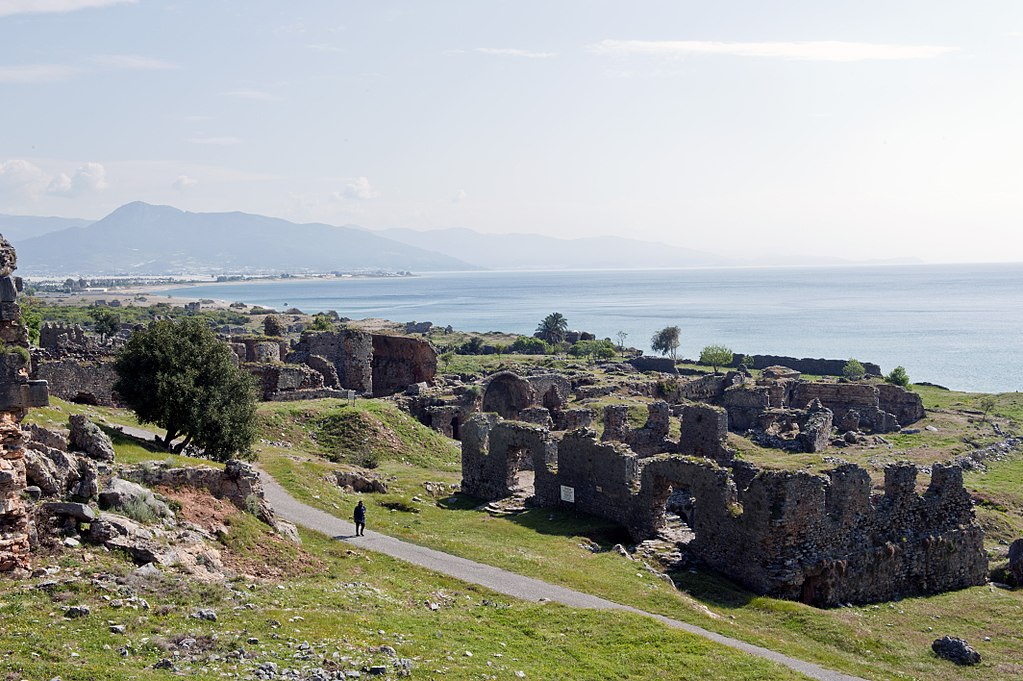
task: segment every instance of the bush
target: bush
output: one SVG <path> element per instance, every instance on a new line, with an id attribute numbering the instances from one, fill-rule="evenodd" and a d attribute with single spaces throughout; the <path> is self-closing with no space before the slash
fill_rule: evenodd
<path id="1" fill-rule="evenodd" d="M 843 376 L 848 379 L 855 381 L 862 380 L 866 373 L 863 364 L 852 357 L 843 367 Z"/>
<path id="2" fill-rule="evenodd" d="M 483 339 L 477 336 L 473 336 L 464 342 L 458 349 L 458 354 L 469 355 L 478 355 L 483 353 L 484 345 Z"/>
<path id="3" fill-rule="evenodd" d="M 509 347 L 510 352 L 518 354 L 540 355 L 551 353 L 551 346 L 542 339 L 534 337 L 519 336 Z"/>
<path id="4" fill-rule="evenodd" d="M 158 517 L 156 510 L 148 503 L 148 499 L 141 497 L 133 497 L 126 500 L 116 509 L 123 515 L 142 524 L 149 524 L 155 522 Z"/>
<path id="5" fill-rule="evenodd" d="M 593 359 L 609 359 L 615 357 L 615 345 L 608 339 L 603 340 L 581 340 L 571 346 L 568 351 L 568 354 L 574 357 L 589 357 Z"/>
<path id="6" fill-rule="evenodd" d="M 884 378 L 887 383 L 888 383 L 900 386 L 904 388 L 908 387 L 910 380 L 905 368 L 901 366 L 898 366 Z"/>

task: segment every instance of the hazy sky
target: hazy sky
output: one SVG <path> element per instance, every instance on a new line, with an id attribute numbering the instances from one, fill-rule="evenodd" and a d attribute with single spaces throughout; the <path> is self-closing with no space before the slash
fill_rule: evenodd
<path id="1" fill-rule="evenodd" d="M 97 218 L 134 199 L 197 211 L 243 210 L 303 221 L 413 228 L 467 227 L 486 232 L 534 232 L 566 237 L 616 233 L 721 252 L 817 254 L 875 257 L 915 256 L 928 260 L 1023 260 L 1023 10 L 1020 0 L 731 2 L 556 0 L 388 2 L 213 0 L 0 0 L 0 213 Z"/>

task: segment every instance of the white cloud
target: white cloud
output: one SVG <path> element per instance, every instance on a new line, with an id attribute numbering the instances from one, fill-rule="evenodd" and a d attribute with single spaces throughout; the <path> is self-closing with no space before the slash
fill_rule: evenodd
<path id="1" fill-rule="evenodd" d="M 264 91 L 252 89 L 238 89 L 236 90 L 228 91 L 221 93 L 224 96 L 240 98 L 245 99 L 265 101 L 272 101 L 278 98 Z"/>
<path id="2" fill-rule="evenodd" d="M 15 84 L 22 84 L 46 82 L 52 82 L 66 79 L 81 72 L 79 68 L 71 66 L 56 64 L 29 64 L 31 65 L 0 66 L 0 83 Z"/>
<path id="3" fill-rule="evenodd" d="M 780 42 L 726 42 L 692 41 L 605 40 L 590 46 L 592 52 L 603 55 L 641 55 L 661 57 L 680 57 L 694 55 L 717 55 L 778 58 L 793 60 L 830 61 L 845 62 L 875 60 L 899 60 L 932 58 L 958 51 L 958 47 L 922 45 L 903 45 L 832 41 Z"/>
<path id="4" fill-rule="evenodd" d="M 47 174 L 40 168 L 29 161 L 22 159 L 12 159 L 0 162 L 0 196 L 8 196 L 18 194 L 25 196 L 34 197 L 38 195 L 46 185 L 48 178 Z"/>
<path id="5" fill-rule="evenodd" d="M 240 138 L 232 136 L 213 136 L 211 137 L 195 137 L 185 138 L 183 141 L 194 144 L 198 144 L 218 146 L 233 146 L 243 143 Z"/>
<path id="6" fill-rule="evenodd" d="M 306 45 L 307 49 L 322 52 L 339 53 L 348 52 L 345 48 L 333 45 L 320 43 Z"/>
<path id="7" fill-rule="evenodd" d="M 197 179 L 185 175 L 179 175 L 173 183 L 172 187 L 177 190 L 183 192 L 189 190 L 197 184 Z"/>
<path id="8" fill-rule="evenodd" d="M 91 58 L 93 62 L 100 66 L 113 69 L 130 70 L 166 70 L 179 68 L 176 64 L 160 59 L 136 55 L 121 54 L 123 55 L 102 55 Z"/>
<path id="9" fill-rule="evenodd" d="M 479 53 L 491 55 L 520 57 L 529 58 L 549 58 L 557 56 L 557 53 L 549 52 L 541 52 L 511 48 L 476 48 L 475 51 Z"/>
<path id="10" fill-rule="evenodd" d="M 332 195 L 335 199 L 340 200 L 352 199 L 359 200 L 367 200 L 379 196 L 379 192 L 373 188 L 367 177 L 361 176 L 350 182 L 339 192 L 333 192 Z"/>
<path id="11" fill-rule="evenodd" d="M 0 0 L 0 17 L 19 14 L 38 13 L 58 13 L 75 11 L 84 9 L 97 8 L 120 4 L 134 4 L 137 0 Z"/>
<path id="12" fill-rule="evenodd" d="M 452 198 L 452 202 L 457 203 L 461 202 L 467 198 L 467 192 L 463 189 L 459 189 L 456 193 L 454 197 Z"/>
<path id="13" fill-rule="evenodd" d="M 105 169 L 103 165 L 89 162 L 84 164 L 74 171 L 73 175 L 69 176 L 64 173 L 60 173 L 53 177 L 46 190 L 47 194 L 68 197 L 74 197 L 89 193 L 100 191 L 108 187 L 105 176 Z"/>

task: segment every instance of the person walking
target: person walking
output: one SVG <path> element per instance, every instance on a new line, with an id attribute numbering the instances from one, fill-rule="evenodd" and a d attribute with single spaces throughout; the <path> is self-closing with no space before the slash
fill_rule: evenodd
<path id="1" fill-rule="evenodd" d="M 354 520 L 356 531 L 356 536 L 364 536 L 365 524 L 366 508 L 362 500 L 360 500 L 354 510 L 353 518 Z"/>

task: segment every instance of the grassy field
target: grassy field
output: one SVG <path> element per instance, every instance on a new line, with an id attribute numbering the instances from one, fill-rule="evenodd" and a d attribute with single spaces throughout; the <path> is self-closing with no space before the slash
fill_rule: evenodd
<path id="1" fill-rule="evenodd" d="M 224 583 L 206 583 L 180 577 L 171 570 L 146 577 L 118 555 L 81 549 L 38 558 L 37 564 L 52 572 L 45 577 L 6 585 L 0 596 L 0 672 L 5 680 L 61 678 L 67 681 L 120 678 L 161 679 L 184 675 L 202 678 L 251 677 L 256 668 L 271 663 L 283 670 L 368 671 L 372 665 L 384 665 L 391 679 L 407 668 L 412 678 L 500 679 L 803 679 L 779 666 L 667 628 L 650 619 L 628 614 L 579 611 L 556 605 L 519 602 L 380 555 L 366 553 L 312 533 L 302 532 L 303 547 L 269 552 L 282 542 L 252 517 L 236 511 L 220 550 L 243 558 L 254 553 L 289 565 L 287 580 L 270 580 L 241 576 Z M 70 606 L 88 606 L 90 614 L 70 620 L 65 613 Z M 213 609 L 216 621 L 195 618 L 198 609 Z M 124 626 L 123 633 L 113 633 L 111 626 Z"/>
<path id="2" fill-rule="evenodd" d="M 560 511 L 532 510 L 514 517 L 494 517 L 479 508 L 480 501 L 447 492 L 430 497 L 423 483 L 431 482 L 434 489 L 457 485 L 460 478 L 458 445 L 424 428 L 388 401 L 358 401 L 355 407 L 332 401 L 260 405 L 263 439 L 258 448 L 260 464 L 300 500 L 347 518 L 358 497 L 368 500 L 370 528 L 401 538 L 694 623 L 842 671 L 873 679 L 1011 679 L 1023 672 L 1018 659 L 1023 643 L 1018 624 L 1023 613 L 1023 593 L 988 586 L 947 594 L 880 605 L 820 610 L 796 603 L 756 596 L 713 574 L 686 572 L 673 574 L 677 590 L 641 565 L 608 549 L 627 539 L 618 527 L 598 519 Z M 923 424 L 941 424 L 916 436 L 889 437 L 893 446 L 834 449 L 826 454 L 857 460 L 876 472 L 890 458 L 907 458 L 927 463 L 984 438 L 993 430 L 988 418 L 997 418 L 1004 429 L 1016 428 L 1020 405 L 1016 394 L 999 396 L 990 416 L 961 412 L 978 404 L 978 396 L 924 388 L 921 393 L 932 412 Z M 966 477 L 969 489 L 984 500 L 978 507 L 978 516 L 989 533 L 989 546 L 996 564 L 1008 540 L 1023 535 L 1023 457 L 1016 455 Z M 333 482 L 333 471 L 361 461 L 370 452 L 375 470 L 391 487 L 386 495 L 344 494 Z M 945 633 L 966 638 L 984 655 L 984 662 L 976 668 L 959 668 L 935 658 L 929 648 L 930 641 Z M 760 449 L 739 438 L 747 447 L 744 456 L 764 465 L 783 467 L 819 467 L 827 463 L 817 455 L 792 455 Z M 630 412 L 630 421 L 645 416 L 644 400 L 637 400 Z"/>

